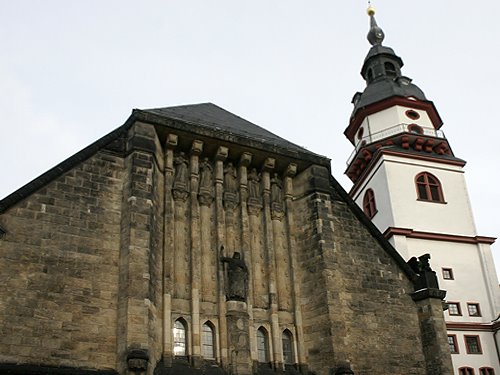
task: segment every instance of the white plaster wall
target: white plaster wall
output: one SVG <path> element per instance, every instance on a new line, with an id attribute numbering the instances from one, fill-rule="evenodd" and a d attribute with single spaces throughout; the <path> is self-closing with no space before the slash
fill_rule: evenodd
<path id="1" fill-rule="evenodd" d="M 477 235 L 463 171 L 461 167 L 426 161 L 384 155 L 387 184 L 390 194 L 394 221 L 392 226 L 437 233 L 444 233 L 469 236 Z M 440 203 L 417 200 L 417 192 L 415 182 L 415 176 L 422 172 L 429 172 L 438 178 L 442 185 L 445 203 Z"/>
<path id="2" fill-rule="evenodd" d="M 426 111 L 403 106 L 393 106 L 373 114 L 367 116 L 362 123 L 362 127 L 364 127 L 364 136 L 371 135 L 387 129 L 399 124 L 404 123 L 409 124 L 414 123 L 427 128 L 433 128 L 432 122 Z M 405 112 L 410 109 L 416 111 L 420 116 L 418 120 L 413 120 L 406 116 Z M 359 143 L 359 140 L 355 141 Z"/>
<path id="3" fill-rule="evenodd" d="M 364 181 L 363 185 L 358 189 L 357 193 L 353 198 L 360 208 L 363 209 L 363 200 L 366 190 L 371 188 L 374 193 L 377 210 L 377 212 L 371 221 L 383 232 L 388 226 L 391 226 L 394 220 L 392 212 L 391 192 L 387 183 L 387 178 L 384 164 L 379 161 L 370 174 Z"/>
<path id="4" fill-rule="evenodd" d="M 410 257 L 431 253 L 431 258 L 430 262 L 432 269 L 437 272 L 440 288 L 447 291 L 446 301 L 460 302 L 462 316 L 451 316 L 445 311 L 446 321 L 482 323 L 490 323 L 498 314 L 495 301 L 498 297 L 499 292 L 497 279 L 491 286 L 489 276 L 482 273 L 483 268 L 482 245 L 440 241 L 436 241 L 407 238 L 407 246 Z M 481 317 L 469 317 L 467 309 L 467 302 L 480 304 Z M 442 268 L 452 268 L 454 280 L 445 280 L 442 276 Z M 494 285 L 498 286 L 493 289 Z"/>
<path id="5" fill-rule="evenodd" d="M 457 342 L 459 350 L 459 354 L 452 354 L 452 360 L 454 368 L 457 369 L 465 366 L 474 368 L 476 375 L 479 375 L 479 368 L 487 366 L 495 368 L 495 374 L 499 374 L 500 370 L 499 359 L 498 359 L 495 347 L 494 340 L 492 333 L 484 332 L 456 331 L 448 331 L 449 334 L 455 334 L 457 337 Z M 479 335 L 480 340 L 483 352 L 482 354 L 467 354 L 466 349 L 464 335 Z"/>

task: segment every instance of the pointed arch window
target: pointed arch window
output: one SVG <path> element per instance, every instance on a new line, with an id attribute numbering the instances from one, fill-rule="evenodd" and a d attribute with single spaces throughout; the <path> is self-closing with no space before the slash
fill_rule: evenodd
<path id="1" fill-rule="evenodd" d="M 202 327 L 202 354 L 205 359 L 215 359 L 215 338 L 213 325 L 207 321 Z"/>
<path id="2" fill-rule="evenodd" d="M 444 197 L 441 184 L 438 178 L 428 172 L 424 172 L 417 175 L 415 179 L 416 186 L 418 199 L 421 200 L 436 202 L 444 203 Z"/>
<path id="3" fill-rule="evenodd" d="M 365 193 L 364 195 L 363 202 L 363 209 L 365 213 L 369 218 L 373 218 L 377 212 L 376 204 L 375 199 L 374 193 L 372 189 L 368 189 Z"/>
<path id="4" fill-rule="evenodd" d="M 269 362 L 268 347 L 269 349 L 268 340 L 268 335 L 266 330 L 262 327 L 260 327 L 257 331 L 257 347 L 258 361 L 262 363 L 266 363 Z"/>
<path id="5" fill-rule="evenodd" d="M 179 319 L 175 321 L 173 331 L 173 351 L 175 356 L 187 356 L 187 337 L 186 333 L 187 331 L 186 327 L 186 323 L 183 319 Z"/>
<path id="6" fill-rule="evenodd" d="M 285 364 L 287 365 L 294 364 L 293 340 L 293 336 L 289 330 L 285 330 L 283 333 L 282 337 L 282 341 L 283 359 Z"/>

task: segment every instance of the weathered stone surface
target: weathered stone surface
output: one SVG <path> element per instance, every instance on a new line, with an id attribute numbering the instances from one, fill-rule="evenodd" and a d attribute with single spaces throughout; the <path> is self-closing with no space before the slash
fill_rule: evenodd
<path id="1" fill-rule="evenodd" d="M 96 153 L 1 213 L 0 267 L 0 363 L 109 371 L 127 375 L 128 370 L 161 373 L 224 373 L 250 375 L 255 369 L 263 373 L 295 373 L 325 375 L 348 364 L 355 374 L 385 375 L 389 373 L 418 375 L 447 370 L 446 339 L 439 296 L 432 293 L 413 294 L 412 273 L 387 242 L 364 221 L 357 208 L 331 177 L 321 157 L 314 164 L 309 154 L 306 159 L 232 143 L 207 129 L 197 135 L 161 126 L 138 121 L 122 132 L 119 152 L 115 144 Z M 225 301 L 227 272 L 220 258 L 229 256 L 239 250 L 249 272 L 244 301 Z M 178 318 L 185 327 L 186 354 L 175 356 L 173 328 Z M 257 329 L 266 330 L 268 362 L 258 366 Z M 292 363 L 285 363 L 282 337 L 286 329 L 293 341 Z M 212 329 L 214 358 L 203 358 L 208 343 L 203 331 L 205 322 Z M 129 353 L 147 353 L 147 357 L 128 357 Z"/>

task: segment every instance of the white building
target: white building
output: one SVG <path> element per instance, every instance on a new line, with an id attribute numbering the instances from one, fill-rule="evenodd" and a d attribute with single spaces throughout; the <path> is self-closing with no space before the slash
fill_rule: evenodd
<path id="1" fill-rule="evenodd" d="M 411 80 L 401 74 L 402 61 L 392 49 L 381 45 L 384 35 L 373 18 L 374 10 L 369 8 L 371 26 L 368 38 L 372 46 L 364 62 L 361 73 L 367 84 L 363 93 L 356 93 L 353 99 L 354 109 L 345 134 L 355 148 L 348 162 L 346 173 L 354 183 L 350 193 L 353 198 L 406 260 L 430 253 L 432 269 L 438 274 L 440 288 L 447 291 L 448 309 L 445 314 L 455 373 L 461 375 L 483 375 L 500 374 L 499 354 L 500 304 L 499 286 L 490 247 L 496 238 L 477 235 L 464 175 L 465 161 L 455 156 L 448 141 L 441 130 L 442 122 L 435 106 Z"/>

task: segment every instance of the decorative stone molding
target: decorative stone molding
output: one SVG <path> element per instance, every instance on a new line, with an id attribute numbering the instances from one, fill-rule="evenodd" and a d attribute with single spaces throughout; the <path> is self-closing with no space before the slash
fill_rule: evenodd
<path id="1" fill-rule="evenodd" d="M 198 140 L 194 140 L 192 143 L 191 152 L 192 155 L 200 155 L 203 150 L 203 141 Z"/>
<path id="2" fill-rule="evenodd" d="M 168 134 L 166 140 L 165 144 L 166 148 L 174 148 L 177 146 L 178 142 L 178 136 L 175 134 Z"/>
<path id="3" fill-rule="evenodd" d="M 248 214 L 251 215 L 255 216 L 259 215 L 260 211 L 262 210 L 263 206 L 260 200 L 252 201 L 250 197 L 248 203 L 247 207 L 248 209 Z"/>
<path id="4" fill-rule="evenodd" d="M 278 176 L 278 174 L 274 172 L 274 176 L 271 180 L 271 216 L 273 220 L 281 220 L 284 216 L 283 194 L 282 189 L 282 183 Z"/>

